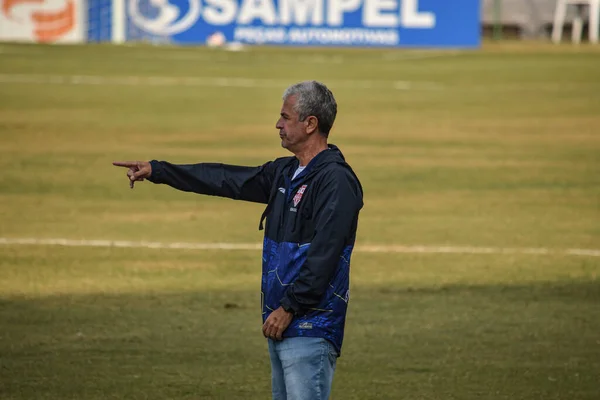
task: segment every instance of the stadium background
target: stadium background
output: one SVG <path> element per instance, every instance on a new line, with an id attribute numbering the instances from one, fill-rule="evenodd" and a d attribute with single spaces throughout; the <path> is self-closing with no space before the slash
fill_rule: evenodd
<path id="1" fill-rule="evenodd" d="M 224 23 L 241 16 L 242 4 L 216 0 L 201 2 L 202 19 L 190 19 L 192 28 L 172 33 L 193 7 L 191 2 L 176 0 L 115 2 L 137 8 L 145 23 L 136 25 L 126 6 L 116 18 L 110 1 L 6 0 L 0 1 L 0 373 L 0 399 L 269 399 L 269 368 L 265 343 L 260 331 L 260 205 L 192 195 L 143 182 L 130 191 L 124 172 L 111 166 L 113 160 L 157 158 L 179 163 L 210 161 L 255 165 L 283 154 L 275 127 L 284 88 L 298 80 L 317 79 L 331 86 L 341 107 L 330 140 L 340 147 L 364 184 L 365 200 L 352 267 L 350 308 L 343 356 L 339 359 L 332 399 L 598 399 L 600 368 L 600 137 L 600 48 L 584 39 L 578 46 L 569 41 L 573 9 L 569 9 L 563 42 L 555 45 L 549 38 L 556 1 L 322 1 L 322 17 L 299 2 L 247 2 L 246 15 L 255 16 L 239 42 L 266 32 L 273 41 L 294 36 L 328 43 L 263 44 L 233 43 L 206 23 L 208 9 Z M 269 31 L 255 30 L 267 20 Z"/>

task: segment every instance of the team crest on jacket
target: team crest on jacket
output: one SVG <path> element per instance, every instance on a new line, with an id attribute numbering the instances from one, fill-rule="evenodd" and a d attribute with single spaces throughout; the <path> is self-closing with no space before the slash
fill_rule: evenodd
<path id="1" fill-rule="evenodd" d="M 297 206 L 301 200 L 305 191 L 307 187 L 307 185 L 302 185 L 298 190 L 293 199 L 294 207 L 298 207 Z"/>

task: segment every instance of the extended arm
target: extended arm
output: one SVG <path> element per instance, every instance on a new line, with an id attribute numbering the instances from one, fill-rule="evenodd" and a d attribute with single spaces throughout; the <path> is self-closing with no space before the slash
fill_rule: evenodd
<path id="1" fill-rule="evenodd" d="M 275 166 L 273 162 L 269 162 L 261 166 L 255 167 L 238 166 L 214 163 L 208 163 L 177 165 L 164 161 L 153 160 L 149 162 L 115 162 L 114 165 L 129 168 L 128 174 L 132 188 L 133 182 L 147 179 L 153 183 L 164 184 L 183 191 L 262 203 L 267 203 L 270 191 L 275 175 Z"/>

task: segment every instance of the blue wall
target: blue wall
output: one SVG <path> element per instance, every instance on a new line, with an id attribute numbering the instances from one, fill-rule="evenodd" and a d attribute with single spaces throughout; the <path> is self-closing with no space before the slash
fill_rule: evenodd
<path id="1" fill-rule="evenodd" d="M 252 44 L 270 44 L 300 46 L 312 45 L 319 46 L 404 47 L 478 47 L 480 43 L 480 0 L 245 0 L 171 0 L 164 2 L 153 0 L 127 0 L 127 40 L 156 40 L 181 44 L 204 44 L 209 36 L 216 33 L 230 42 L 235 41 Z M 99 19 L 106 18 L 110 21 L 110 6 L 104 7 L 110 0 L 90 0 L 89 40 L 94 41 L 107 40 L 107 22 L 98 23 Z"/>

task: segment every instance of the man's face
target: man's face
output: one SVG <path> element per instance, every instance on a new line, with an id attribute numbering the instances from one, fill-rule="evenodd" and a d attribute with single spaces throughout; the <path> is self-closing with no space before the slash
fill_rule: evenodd
<path id="1" fill-rule="evenodd" d="M 282 147 L 285 148 L 294 153 L 298 151 L 309 137 L 306 121 L 299 121 L 299 115 L 294 109 L 296 102 L 296 96 L 292 95 L 287 97 L 282 106 L 279 119 L 277 122 L 276 127 L 279 131 Z"/>

